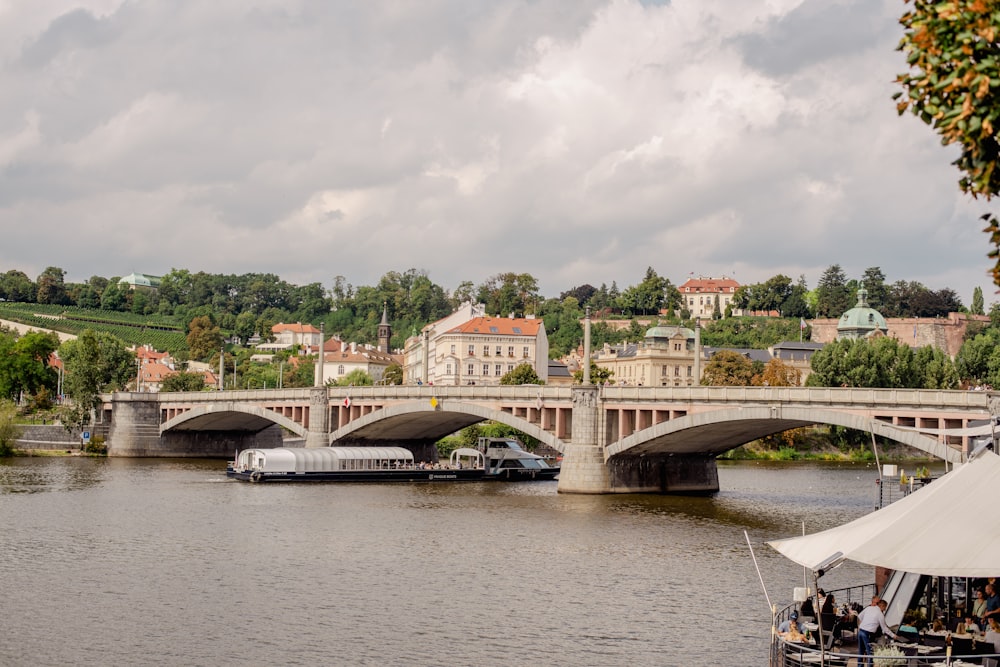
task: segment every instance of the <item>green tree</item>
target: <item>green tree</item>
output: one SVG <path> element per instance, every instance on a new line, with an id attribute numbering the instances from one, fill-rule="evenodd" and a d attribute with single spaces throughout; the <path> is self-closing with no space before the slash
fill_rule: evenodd
<path id="1" fill-rule="evenodd" d="M 537 374 L 533 366 L 529 363 L 521 363 L 516 366 L 510 371 L 501 377 L 500 382 L 501 385 L 513 385 L 534 384 L 539 385 L 544 384 Z"/>
<path id="2" fill-rule="evenodd" d="M 189 326 L 189 332 L 187 338 L 187 342 L 190 353 L 192 359 L 204 360 L 214 355 L 222 345 L 223 340 L 220 328 L 215 324 L 209 316 L 199 316 L 192 319 Z"/>
<path id="3" fill-rule="evenodd" d="M 13 302 L 31 303 L 36 302 L 36 296 L 37 286 L 26 274 L 21 271 L 15 270 L 9 270 L 0 277 L 0 298 Z"/>
<path id="4" fill-rule="evenodd" d="M 391 363 L 384 371 L 380 383 L 383 385 L 403 385 L 403 367 L 397 363 Z"/>
<path id="5" fill-rule="evenodd" d="M 50 355 L 60 346 L 56 334 L 31 331 L 19 337 L 13 332 L 0 331 L 0 397 L 16 401 L 22 393 L 28 396 L 34 396 L 43 390 L 48 392 L 56 389 L 57 377 L 56 372 L 49 365 Z"/>
<path id="6" fill-rule="evenodd" d="M 22 431 L 21 427 L 16 422 L 17 412 L 15 404 L 11 400 L 0 399 L 0 457 L 7 457 L 13 454 L 14 448 L 14 444 L 21 435 Z"/>
<path id="7" fill-rule="evenodd" d="M 974 291 L 972 301 L 970 308 L 970 313 L 977 315 L 984 315 L 984 301 L 982 288 L 978 286 L 973 289 Z"/>
<path id="8" fill-rule="evenodd" d="M 66 293 L 64 281 L 65 271 L 57 267 L 48 267 L 38 276 L 37 283 L 36 299 L 39 304 L 55 304 L 62 305 L 67 303 Z"/>
<path id="9" fill-rule="evenodd" d="M 701 385 L 720 386 L 750 386 L 756 373 L 753 363 L 746 355 L 732 350 L 719 350 L 709 359 L 704 368 L 701 380 Z"/>
<path id="10" fill-rule="evenodd" d="M 203 373 L 182 371 L 166 376 L 161 384 L 160 392 L 183 392 L 202 391 L 206 389 L 205 380 L 205 376 Z"/>
<path id="11" fill-rule="evenodd" d="M 817 300 L 816 309 L 817 317 L 839 318 L 844 312 L 852 306 L 850 290 L 847 286 L 846 275 L 838 263 L 827 268 L 821 276 L 816 291 Z"/>
<path id="12" fill-rule="evenodd" d="M 911 112 L 936 131 L 945 145 L 957 145 L 961 153 L 953 163 L 961 172 L 959 186 L 963 192 L 989 200 L 1000 192 L 1000 170 L 997 165 L 1000 149 L 996 132 L 1000 127 L 1000 48 L 998 42 L 1000 11 L 995 0 L 912 0 L 912 7 L 899 19 L 905 30 L 898 47 L 906 57 L 910 71 L 897 75 L 897 81 L 902 89 L 894 95 L 899 113 Z M 998 261 L 992 270 L 994 283 L 1000 286 L 1000 225 L 995 215 L 986 213 L 983 217 L 992 247 L 989 256 Z"/>
<path id="13" fill-rule="evenodd" d="M 605 384 L 611 381 L 614 375 L 613 370 L 598 365 L 591 359 L 590 366 L 590 380 L 593 385 Z M 583 369 L 578 369 L 573 372 L 573 380 L 574 384 L 582 384 L 583 380 Z"/>
<path id="14" fill-rule="evenodd" d="M 374 382 L 371 376 L 365 371 L 358 368 L 349 372 L 333 384 L 339 386 L 372 386 Z"/>
<path id="15" fill-rule="evenodd" d="M 101 404 L 101 393 L 123 390 L 134 376 L 136 371 L 134 356 L 120 339 L 108 333 L 85 329 L 76 339 L 63 342 L 59 350 L 65 368 L 64 391 L 72 402 L 63 419 L 67 429 L 78 428 L 90 423 L 90 413 Z"/>

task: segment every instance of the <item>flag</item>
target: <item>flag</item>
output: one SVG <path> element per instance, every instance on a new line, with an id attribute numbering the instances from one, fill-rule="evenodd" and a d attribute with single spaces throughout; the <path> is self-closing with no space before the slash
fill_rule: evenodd
<path id="1" fill-rule="evenodd" d="M 800 318 L 800 330 L 804 330 L 807 326 L 805 321 L 804 318 Z"/>

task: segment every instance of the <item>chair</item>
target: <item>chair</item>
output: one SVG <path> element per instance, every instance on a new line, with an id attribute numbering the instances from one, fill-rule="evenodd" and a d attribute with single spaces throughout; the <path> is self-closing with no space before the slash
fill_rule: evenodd
<path id="1" fill-rule="evenodd" d="M 972 646 L 972 642 L 971 638 L 965 637 L 956 637 L 958 636 L 952 638 L 952 655 L 959 656 L 967 656 L 973 654 Z"/>

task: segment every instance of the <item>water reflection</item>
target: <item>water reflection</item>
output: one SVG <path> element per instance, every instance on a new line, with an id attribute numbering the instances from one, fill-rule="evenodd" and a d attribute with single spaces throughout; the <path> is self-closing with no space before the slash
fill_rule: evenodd
<path id="1" fill-rule="evenodd" d="M 762 547 L 763 540 L 800 533 L 803 519 L 816 529 L 863 514 L 871 503 L 872 477 L 864 466 L 720 464 L 721 491 L 716 497 L 558 495 L 556 482 L 368 485 L 247 484 L 226 480 L 220 461 L 76 459 L 16 459 L 0 463 L 1 561 L 31 563 L 5 573 L 5 602 L 14 610 L 0 639 L 0 664 L 292 664 L 663 665 L 667 664 L 760 665 L 767 663 L 768 611 L 742 533 L 749 530 L 768 586 L 778 596 L 801 584 L 801 569 Z M 845 567 L 835 571 L 870 578 L 868 570 Z M 706 646 L 705 628 L 725 628 Z M 109 619 L 104 623 L 76 623 L 67 619 Z"/>

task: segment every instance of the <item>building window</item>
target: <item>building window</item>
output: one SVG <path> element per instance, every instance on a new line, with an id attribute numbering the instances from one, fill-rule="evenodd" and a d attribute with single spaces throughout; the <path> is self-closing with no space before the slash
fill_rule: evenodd
<path id="1" fill-rule="evenodd" d="M 489 374 L 489 364 L 484 363 L 482 366 L 482 375 L 484 376 L 488 376 Z"/>
<path id="2" fill-rule="evenodd" d="M 338 368 L 338 375 L 339 375 L 343 376 L 345 373 L 345 369 L 344 365 L 339 365 Z"/>
<path id="3" fill-rule="evenodd" d="M 501 345 L 497 345 L 495 349 L 495 355 L 499 357 L 500 356 L 502 355 L 502 347 Z"/>
<path id="4" fill-rule="evenodd" d="M 668 366 L 664 365 L 662 366 L 661 367 L 661 376 L 666 376 L 667 374 L 667 367 Z"/>
<path id="5" fill-rule="evenodd" d="M 689 366 L 687 368 L 687 377 L 692 377 L 692 368 L 693 367 Z"/>
<path id="6" fill-rule="evenodd" d="M 514 357 L 514 346 L 508 346 L 508 356 L 510 357 Z"/>
<path id="7" fill-rule="evenodd" d="M 676 351 L 680 351 L 681 349 L 681 344 L 675 342 L 674 345 L 674 350 Z"/>
<path id="8" fill-rule="evenodd" d="M 529 356 L 529 347 L 525 346 L 524 348 L 523 346 L 523 358 L 528 358 Z"/>
<path id="9" fill-rule="evenodd" d="M 450 348 L 450 352 L 453 356 L 455 354 L 456 350 L 456 346 L 455 344 L 451 344 Z"/>
<path id="10" fill-rule="evenodd" d="M 488 345 L 484 345 L 483 348 L 483 356 L 486 357 L 490 356 L 489 347 Z"/>
<path id="11" fill-rule="evenodd" d="M 495 367 L 495 376 L 499 377 L 502 376 L 502 365 L 500 364 L 496 364 Z"/>
<path id="12" fill-rule="evenodd" d="M 468 348 L 468 356 L 474 356 L 474 345 L 469 343 Z"/>
<path id="13" fill-rule="evenodd" d="M 674 369 L 674 374 L 677 377 L 681 376 L 680 375 L 680 368 L 679 366 L 675 366 Z"/>
<path id="14" fill-rule="evenodd" d="M 474 364 L 470 363 L 467 368 L 467 375 L 471 376 L 474 375 L 475 369 Z"/>
<path id="15" fill-rule="evenodd" d="M 446 367 L 446 375 L 451 375 L 452 373 L 452 364 L 447 362 Z"/>

